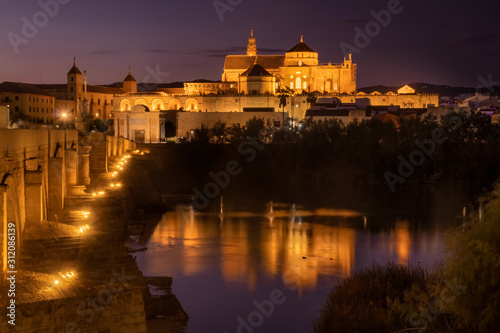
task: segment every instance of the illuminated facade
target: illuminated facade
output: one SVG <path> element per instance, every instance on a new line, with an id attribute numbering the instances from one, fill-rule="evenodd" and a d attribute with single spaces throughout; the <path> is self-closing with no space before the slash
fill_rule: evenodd
<path id="1" fill-rule="evenodd" d="M 64 113 L 73 115 L 75 117 L 83 108 L 83 102 L 86 98 L 88 102 L 88 112 L 96 118 L 107 119 L 112 118 L 113 104 L 113 96 L 123 94 L 129 91 L 134 85 L 134 82 L 129 82 L 130 79 L 134 80 L 129 71 L 129 75 L 124 81 L 124 89 L 104 86 L 85 85 L 85 76 L 79 69 L 76 64 L 76 60 L 74 60 L 73 65 L 67 74 L 67 80 L 66 84 L 41 84 L 36 86 L 49 94 L 55 96 L 55 110 L 56 114 L 60 114 Z M 135 88 L 137 84 L 135 81 Z"/>
<path id="2" fill-rule="evenodd" d="M 54 115 L 55 97 L 51 95 L 35 86 L 21 83 L 5 82 L 0 84 L 0 104 L 8 106 L 13 113 L 21 114 L 28 117 L 30 120 L 39 121 L 46 123 L 53 123 L 55 118 Z"/>
<path id="3" fill-rule="evenodd" d="M 341 93 L 355 93 L 356 89 L 356 71 L 357 65 L 353 63 L 351 55 L 341 63 L 333 64 L 331 62 L 324 64 L 319 64 L 319 54 L 305 43 L 302 35 L 300 42 L 291 49 L 284 55 L 258 55 L 258 51 L 252 30 L 248 43 L 246 55 L 227 55 L 225 63 L 222 78 L 222 82 L 240 82 L 242 75 L 251 68 L 253 64 L 257 61 L 267 72 L 275 77 L 275 90 L 289 90 L 298 93 L 309 93 L 313 92 L 338 94 Z M 239 92 L 246 94 L 254 94 L 252 90 L 240 85 Z"/>

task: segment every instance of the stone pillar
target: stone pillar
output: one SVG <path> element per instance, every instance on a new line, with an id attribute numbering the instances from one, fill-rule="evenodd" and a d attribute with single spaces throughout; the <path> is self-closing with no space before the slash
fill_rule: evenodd
<path id="1" fill-rule="evenodd" d="M 66 180 L 67 186 L 74 186 L 78 185 L 78 153 L 76 149 L 71 148 L 67 148 L 65 153 L 66 161 Z"/>
<path id="2" fill-rule="evenodd" d="M 118 137 L 120 136 L 119 127 L 119 123 L 121 118 L 115 117 L 114 122 L 114 134 L 117 138 Z"/>
<path id="3" fill-rule="evenodd" d="M 130 129 L 129 126 L 130 128 L 129 121 L 129 113 L 128 111 L 125 119 L 125 123 L 124 128 L 125 126 L 124 138 L 129 139 L 130 139 L 130 132 L 129 134 Z"/>
<path id="4" fill-rule="evenodd" d="M 112 151 L 113 151 L 112 147 L 113 141 L 113 137 L 107 137 L 107 157 L 113 156 L 112 155 Z"/>
<path id="5" fill-rule="evenodd" d="M 122 138 L 118 138 L 117 143 L 118 148 L 117 150 L 117 154 L 118 156 L 122 156 L 124 153 L 124 139 Z"/>
<path id="6" fill-rule="evenodd" d="M 146 127 L 144 143 L 151 143 L 151 119 L 148 118 L 146 119 L 147 123 Z"/>
<path id="7" fill-rule="evenodd" d="M 81 143 L 79 144 L 78 159 L 78 177 L 79 175 L 78 181 L 79 185 L 90 185 L 90 163 L 89 159 L 92 146 L 87 144 Z"/>
<path id="8" fill-rule="evenodd" d="M 90 156 L 90 173 L 108 173 L 107 164 L 107 151 L 108 145 L 106 139 L 106 135 L 103 133 L 91 133 L 90 137 L 91 139 L 92 150 Z"/>
<path id="9" fill-rule="evenodd" d="M 1 266 L 2 264 L 2 271 L 4 274 L 7 270 L 7 185 L 0 185 L 0 231 L 3 233 L 0 237 L 1 255 L 2 261 Z"/>
<path id="10" fill-rule="evenodd" d="M 39 224 L 43 219 L 43 204 L 42 189 L 43 171 L 25 171 L 25 201 L 26 219 L 26 223 L 35 223 Z"/>
<path id="11" fill-rule="evenodd" d="M 64 161 L 62 157 L 54 157 L 48 159 L 48 185 L 49 211 L 49 215 L 57 214 L 57 213 L 61 212 L 64 207 L 64 195 L 65 191 L 64 186 L 65 172 L 64 165 Z"/>

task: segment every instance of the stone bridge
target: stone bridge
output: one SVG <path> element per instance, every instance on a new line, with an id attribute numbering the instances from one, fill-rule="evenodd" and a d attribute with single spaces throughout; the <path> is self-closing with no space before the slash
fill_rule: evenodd
<path id="1" fill-rule="evenodd" d="M 43 130 L 8 129 L 0 131 L 0 236 L 2 273 L 7 272 L 8 241 L 8 226 L 14 224 L 16 233 L 16 260 L 23 246 L 23 233 L 27 225 L 34 224 L 39 224 L 44 220 L 56 220 L 64 207 L 65 197 L 73 191 L 90 184 L 90 173 L 107 173 L 107 157 L 123 155 L 126 151 L 135 149 L 135 144 L 125 139 L 107 136 L 103 133 L 93 133 L 83 136 L 75 130 Z M 18 259 L 16 269 L 20 269 Z"/>

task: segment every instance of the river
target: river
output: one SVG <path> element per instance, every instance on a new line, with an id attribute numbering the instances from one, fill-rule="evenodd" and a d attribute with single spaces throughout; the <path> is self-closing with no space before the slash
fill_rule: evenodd
<path id="1" fill-rule="evenodd" d="M 448 229 L 459 224 L 463 208 L 471 199 L 468 191 L 454 187 L 441 188 L 423 187 L 416 191 L 407 191 L 393 194 L 339 189 L 326 193 L 304 195 L 296 202 L 273 201 L 234 194 L 215 200 L 206 212 L 195 212 L 190 205 L 177 205 L 174 210 L 164 214 L 148 241 L 146 251 L 135 254 L 139 268 L 147 276 L 174 276 L 173 291 L 190 317 L 188 332 L 250 333 L 255 332 L 309 332 L 329 292 L 341 279 L 374 263 L 384 264 L 390 261 L 421 266 L 430 270 L 445 257 L 445 234 Z"/>

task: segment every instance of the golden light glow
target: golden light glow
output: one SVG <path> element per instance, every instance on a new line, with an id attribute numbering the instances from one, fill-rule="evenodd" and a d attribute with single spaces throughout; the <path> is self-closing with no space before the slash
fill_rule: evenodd
<path id="1" fill-rule="evenodd" d="M 289 287 L 297 287 L 299 294 L 304 290 L 317 288 L 319 276 L 349 276 L 354 266 L 356 233 L 355 229 L 309 223 L 304 218 L 294 215 L 298 212 L 286 212 L 282 210 L 274 210 L 274 223 L 266 222 L 266 229 L 270 228 L 269 232 L 260 234 L 265 238 L 257 237 L 259 225 L 251 228 L 245 218 L 246 216 L 255 218 L 255 214 L 250 212 L 240 212 L 234 217 L 227 216 L 222 223 L 207 223 L 206 217 L 200 216 L 193 212 L 185 211 L 181 213 L 166 213 L 151 237 L 152 242 L 173 247 L 180 239 L 185 249 L 185 256 L 181 257 L 184 274 L 193 275 L 206 270 L 211 263 L 203 259 L 208 256 L 208 252 L 216 250 L 203 246 L 207 238 L 220 239 L 220 246 L 217 250 L 221 258 L 221 272 L 225 281 L 229 283 L 244 283 L 250 292 L 256 287 L 257 273 L 260 270 L 271 277 L 283 276 L 284 283 Z M 305 215 L 314 216 L 316 211 L 306 211 Z M 269 216 L 261 215 L 264 219 L 270 220 Z"/>
<path id="2" fill-rule="evenodd" d="M 85 225 L 85 226 L 80 227 L 80 233 L 84 233 L 83 232 L 90 229 L 89 225 Z"/>
<path id="3" fill-rule="evenodd" d="M 71 283 L 74 280 L 78 278 L 78 274 L 73 271 L 71 271 L 64 273 L 60 272 L 59 271 L 57 275 L 59 278 L 54 280 L 54 285 L 57 286 L 61 283 L 63 282 L 67 283 Z"/>
<path id="4" fill-rule="evenodd" d="M 411 239 L 409 229 L 409 221 L 397 221 L 395 227 L 397 247 L 397 252 L 399 261 L 403 263 L 407 263 L 409 258 L 409 254 L 411 245 Z"/>

